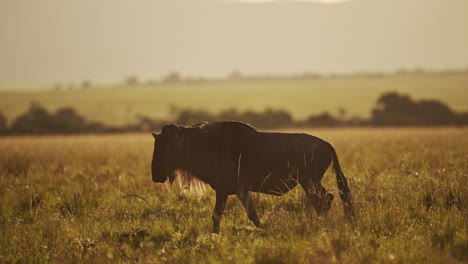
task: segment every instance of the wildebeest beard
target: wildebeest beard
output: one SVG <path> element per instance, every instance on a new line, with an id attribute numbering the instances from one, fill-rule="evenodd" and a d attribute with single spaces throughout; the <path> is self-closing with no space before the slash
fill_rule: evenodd
<path id="1" fill-rule="evenodd" d="M 280 196 L 288 192 L 298 184 L 303 188 L 306 194 L 307 204 L 314 208 L 320 214 L 326 214 L 330 208 L 333 197 L 321 184 L 322 177 L 332 162 L 334 167 L 341 198 L 343 202 L 345 215 L 349 217 L 353 217 L 353 207 L 351 195 L 346 179 L 341 170 L 335 150 L 329 143 L 313 136 L 305 134 L 271 133 L 259 132 L 251 126 L 244 123 L 231 121 L 223 122 L 205 123 L 190 127 L 171 125 L 164 126 L 160 134 L 153 134 L 155 141 L 152 167 L 153 181 L 158 182 L 173 181 L 178 174 L 187 185 L 198 180 L 210 185 L 216 192 L 216 203 L 213 214 L 214 232 L 219 232 L 219 225 L 228 195 L 237 195 L 247 211 L 248 216 L 258 227 L 260 223 L 248 192 L 257 192 Z"/>

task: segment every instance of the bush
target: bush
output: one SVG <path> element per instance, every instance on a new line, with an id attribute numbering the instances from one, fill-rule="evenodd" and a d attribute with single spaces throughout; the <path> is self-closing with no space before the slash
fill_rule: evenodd
<path id="1" fill-rule="evenodd" d="M 399 94 L 395 92 L 391 92 L 383 95 L 378 99 L 377 106 L 372 111 L 371 124 L 378 126 L 431 126 L 454 125 L 457 119 L 457 115 L 444 103 L 434 100 L 424 100 L 417 102 L 413 101 L 409 96 Z"/>
<path id="2" fill-rule="evenodd" d="M 331 127 L 341 125 L 340 121 L 332 117 L 329 113 L 325 112 L 323 113 L 315 116 L 311 116 L 305 121 L 305 125 L 307 126 L 314 127 Z"/>
<path id="3" fill-rule="evenodd" d="M 456 114 L 445 104 L 441 102 L 433 100 L 423 100 L 417 103 L 418 113 L 421 119 L 425 125 L 434 126 L 453 125 L 456 119 Z"/>
<path id="4" fill-rule="evenodd" d="M 7 133 L 7 120 L 5 116 L 0 112 L 0 134 L 4 134 Z"/>
<path id="5" fill-rule="evenodd" d="M 30 106 L 27 112 L 19 116 L 12 124 L 11 129 L 11 133 L 16 134 L 48 134 L 53 132 L 54 125 L 51 117 L 46 109 L 37 103 L 33 102 Z"/>
<path id="6" fill-rule="evenodd" d="M 63 108 L 56 111 L 52 117 L 51 115 L 52 122 L 54 126 L 53 128 L 54 132 L 66 134 L 74 133 L 78 133 L 85 132 L 86 123 L 85 118 L 78 114 L 77 114 L 75 110 L 71 108 Z"/>
<path id="7" fill-rule="evenodd" d="M 248 111 L 241 115 L 241 120 L 258 127 L 263 128 L 267 128 L 290 127 L 294 124 L 292 116 L 289 112 L 282 110 L 278 110 L 268 109 L 261 113 L 257 113 L 252 111 Z"/>
<path id="8" fill-rule="evenodd" d="M 468 112 L 465 112 L 458 114 L 455 121 L 456 125 L 460 126 L 464 126 L 468 125 Z"/>

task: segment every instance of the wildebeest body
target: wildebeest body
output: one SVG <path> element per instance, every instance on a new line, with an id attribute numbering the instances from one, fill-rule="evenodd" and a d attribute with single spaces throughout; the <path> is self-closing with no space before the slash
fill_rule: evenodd
<path id="1" fill-rule="evenodd" d="M 310 181 L 315 177 L 320 178 L 331 163 L 331 156 L 323 151 L 327 146 L 328 143 L 318 138 L 309 135 L 303 134 L 267 133 L 258 133 L 255 139 L 257 143 L 252 147 L 248 147 L 244 154 L 239 160 L 240 171 L 239 175 L 240 181 L 240 186 L 244 185 L 250 191 L 272 194 L 281 196 L 289 191 L 299 183 L 303 182 L 305 184 Z"/>
<path id="2" fill-rule="evenodd" d="M 214 231 L 218 233 L 220 219 L 228 195 L 236 194 L 246 208 L 249 218 L 258 226 L 259 222 L 248 192 L 258 192 L 280 196 L 286 193 L 299 183 L 305 191 L 309 203 L 320 213 L 326 213 L 330 207 L 333 197 L 320 183 L 323 175 L 333 161 L 341 197 L 344 203 L 345 215 L 352 215 L 352 202 L 348 185 L 339 165 L 335 150 L 329 143 L 311 135 L 286 133 L 271 133 L 259 132 L 249 125 L 238 122 L 217 122 L 210 124 L 202 124 L 192 127 L 185 127 L 174 125 L 166 125 L 160 134 L 153 134 L 155 138 L 155 146 L 152 165 L 153 182 L 174 181 L 174 170 L 182 170 L 208 184 L 216 191 L 216 203 L 213 215 Z"/>

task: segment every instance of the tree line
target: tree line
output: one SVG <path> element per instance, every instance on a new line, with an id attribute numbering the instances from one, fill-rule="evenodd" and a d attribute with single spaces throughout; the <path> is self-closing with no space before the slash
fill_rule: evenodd
<path id="1" fill-rule="evenodd" d="M 408 96 L 393 92 L 382 95 L 377 101 L 369 119 L 355 118 L 351 119 L 337 118 L 326 112 L 316 115 L 312 115 L 303 120 L 294 120 L 293 116 L 286 110 L 267 109 L 261 112 L 249 111 L 242 112 L 235 109 L 229 109 L 216 114 L 201 110 L 180 109 L 176 111 L 176 117 L 172 120 L 162 120 L 140 115 L 135 123 L 121 126 L 115 126 L 88 120 L 74 109 L 69 107 L 62 108 L 52 113 L 38 103 L 32 103 L 27 111 L 19 116 L 9 125 L 4 115 L 0 112 L 0 134 L 6 135 L 43 134 L 65 134 L 143 132 L 160 129 L 164 124 L 171 123 L 190 125 L 206 121 L 210 122 L 218 120 L 236 120 L 245 122 L 262 129 L 269 129 L 289 127 L 314 127 L 385 126 L 464 126 L 468 125 L 468 112 L 457 113 L 444 103 L 436 100 L 424 100 L 416 101 Z"/>
<path id="2" fill-rule="evenodd" d="M 309 79 L 330 79 L 363 78 L 379 78 L 391 76 L 410 76 L 433 75 L 445 76 L 452 75 L 464 75 L 468 74 L 468 69 L 452 69 L 437 71 L 417 68 L 409 69 L 403 68 L 393 72 L 366 72 L 368 71 L 359 72 L 336 74 L 327 74 L 315 72 L 306 72 L 294 74 L 278 75 L 273 75 L 245 74 L 238 70 L 234 70 L 228 73 L 224 76 L 218 77 L 188 76 L 176 71 L 172 71 L 167 73 L 160 78 L 142 79 L 136 75 L 130 75 L 125 77 L 118 85 L 122 85 L 128 87 L 143 85 L 173 84 L 186 83 L 201 83 L 221 81 L 260 80 L 283 80 L 288 79 L 292 80 Z M 95 83 L 89 79 L 85 79 L 78 83 L 56 83 L 52 88 L 57 91 L 79 89 L 86 90 L 95 88 L 100 86 L 99 83 Z"/>

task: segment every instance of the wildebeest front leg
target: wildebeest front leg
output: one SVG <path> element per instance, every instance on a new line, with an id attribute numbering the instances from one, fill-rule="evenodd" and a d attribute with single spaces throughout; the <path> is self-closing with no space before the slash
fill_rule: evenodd
<path id="1" fill-rule="evenodd" d="M 216 201 L 215 206 L 212 217 L 213 221 L 213 232 L 215 233 L 219 233 L 220 225 L 221 220 L 223 212 L 224 211 L 228 195 L 224 193 L 217 191 L 216 194 Z"/>
<path id="2" fill-rule="evenodd" d="M 247 214 L 250 220 L 254 223 L 256 227 L 260 227 L 260 222 L 258 219 L 256 211 L 254 207 L 248 191 L 242 191 L 237 194 L 237 195 L 240 200 L 245 208 L 247 212 Z"/>

